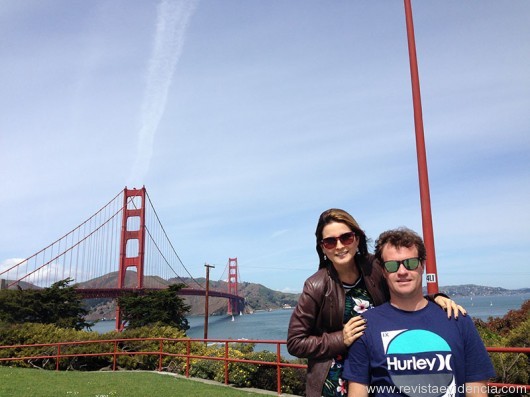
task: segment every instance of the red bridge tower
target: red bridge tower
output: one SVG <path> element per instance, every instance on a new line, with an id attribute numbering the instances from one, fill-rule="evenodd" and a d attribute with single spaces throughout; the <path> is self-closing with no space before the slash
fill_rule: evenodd
<path id="1" fill-rule="evenodd" d="M 237 258 L 229 258 L 228 273 L 228 293 L 234 295 L 238 295 L 238 269 Z M 239 301 L 236 299 L 229 299 L 228 306 L 227 315 L 236 315 L 240 313 Z"/>
<path id="2" fill-rule="evenodd" d="M 136 268 L 137 279 L 136 284 L 133 288 L 143 288 L 144 280 L 144 273 L 143 269 L 144 265 L 145 229 L 145 206 L 146 190 L 144 186 L 141 190 L 124 188 L 124 198 L 122 224 L 120 247 L 120 257 L 118 281 L 118 288 L 121 289 L 125 287 L 127 269 L 130 267 Z M 123 330 L 123 325 L 121 321 L 121 312 L 118 304 L 116 307 L 116 330 Z"/>

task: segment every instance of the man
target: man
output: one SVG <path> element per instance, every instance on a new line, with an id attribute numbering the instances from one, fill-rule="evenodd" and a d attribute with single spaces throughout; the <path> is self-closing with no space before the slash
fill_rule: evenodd
<path id="1" fill-rule="evenodd" d="M 367 321 L 367 327 L 362 337 L 352 344 L 345 363 L 343 377 L 349 381 L 348 396 L 363 397 L 370 396 L 451 397 L 457 396 L 476 397 L 487 397 L 486 381 L 495 375 L 490 359 L 470 317 L 460 317 L 456 320 L 447 318 L 442 309 L 424 298 L 422 290 L 422 278 L 424 271 L 426 252 L 422 239 L 410 229 L 401 228 L 382 233 L 376 243 L 375 257 L 383 267 L 383 273 L 390 291 L 390 302 L 369 310 L 362 315 Z"/>

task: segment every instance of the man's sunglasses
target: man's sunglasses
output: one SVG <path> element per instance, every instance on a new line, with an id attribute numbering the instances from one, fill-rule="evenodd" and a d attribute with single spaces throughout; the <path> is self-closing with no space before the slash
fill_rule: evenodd
<path id="1" fill-rule="evenodd" d="M 393 260 L 384 262 L 384 266 L 387 272 L 392 273 L 397 272 L 401 264 L 403 264 L 406 269 L 409 270 L 414 270 L 420 265 L 421 261 L 418 257 L 414 257 L 416 258 L 411 258 L 398 261 L 397 260 Z"/>
<path id="2" fill-rule="evenodd" d="M 341 244 L 345 246 L 351 245 L 354 241 L 356 236 L 354 232 L 348 232 L 336 237 L 328 237 L 321 240 L 321 243 L 324 248 L 328 249 L 332 249 L 336 247 L 337 245 L 337 241 L 340 240 Z"/>

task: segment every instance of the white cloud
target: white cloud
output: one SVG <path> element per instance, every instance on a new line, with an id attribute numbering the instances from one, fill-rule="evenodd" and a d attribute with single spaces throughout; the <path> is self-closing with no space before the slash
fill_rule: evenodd
<path id="1" fill-rule="evenodd" d="M 130 178 L 130 182 L 142 183 L 148 171 L 153 151 L 154 140 L 157 129 L 165 110 L 168 94 L 172 81 L 175 69 L 182 51 L 188 25 L 197 3 L 193 0 L 178 2 L 163 0 L 159 5 L 157 11 L 157 26 L 152 56 L 149 62 L 145 94 L 141 112 L 141 125 L 138 135 L 137 153 Z"/>
<path id="2" fill-rule="evenodd" d="M 31 2 L 29 7 L 10 0 L 0 10 L 0 32 L 11 40 L 1 48 L 0 84 L 3 88 L 0 105 L 9 111 L 1 121 L 2 198 L 4 238 L 0 242 L 0 258 L 28 257 L 89 217 L 124 186 L 139 187 L 144 184 L 181 259 L 195 276 L 203 276 L 203 263 L 225 263 L 228 257 L 238 256 L 243 281 L 259 282 L 275 289 L 301 289 L 304 279 L 317 269 L 314 231 L 319 213 L 332 206 L 350 210 L 373 239 L 386 228 L 404 225 L 421 229 L 410 83 L 402 6 L 347 2 L 326 7 L 312 0 L 261 4 L 253 2 L 160 2 L 157 9 L 150 3 L 82 4 Z M 520 286 L 528 238 L 530 142 L 528 127 L 530 49 L 527 1 L 514 0 L 509 8 L 489 0 L 477 4 L 443 3 L 426 0 L 414 6 L 435 237 L 442 284 L 449 279 L 497 283 L 497 263 L 510 256 L 501 287 Z"/>

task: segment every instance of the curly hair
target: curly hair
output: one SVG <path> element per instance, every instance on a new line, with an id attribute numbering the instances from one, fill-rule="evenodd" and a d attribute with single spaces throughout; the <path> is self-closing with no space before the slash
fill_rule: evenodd
<path id="1" fill-rule="evenodd" d="M 414 246 L 417 250 L 419 259 L 423 262 L 426 258 L 426 249 L 423 240 L 417 233 L 410 229 L 405 227 L 400 227 L 400 228 L 389 230 L 382 233 L 380 235 L 376 241 L 375 248 L 375 257 L 382 266 L 383 263 L 382 252 L 385 245 L 388 244 L 395 247 L 403 247 L 410 248 Z"/>

